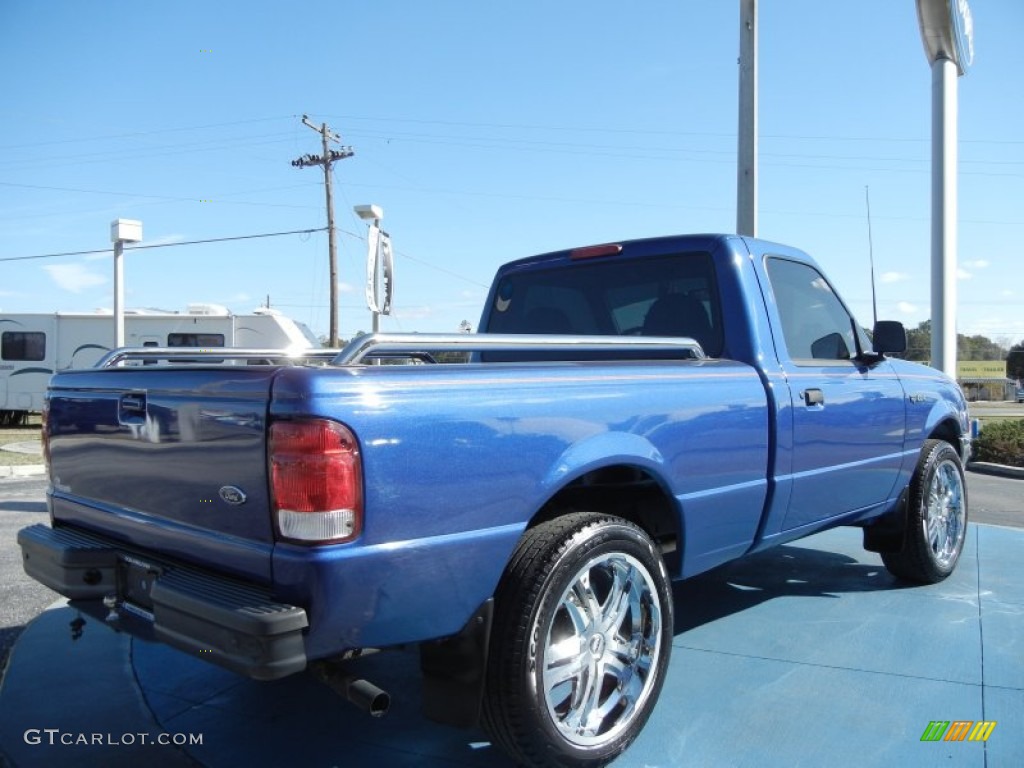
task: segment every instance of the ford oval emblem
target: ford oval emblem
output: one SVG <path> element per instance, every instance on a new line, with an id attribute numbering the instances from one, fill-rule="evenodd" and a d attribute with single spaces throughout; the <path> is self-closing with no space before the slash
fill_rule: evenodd
<path id="1" fill-rule="evenodd" d="M 232 505 L 242 505 L 247 499 L 246 494 L 240 489 L 234 486 L 224 486 L 219 489 L 219 497 L 225 502 Z"/>

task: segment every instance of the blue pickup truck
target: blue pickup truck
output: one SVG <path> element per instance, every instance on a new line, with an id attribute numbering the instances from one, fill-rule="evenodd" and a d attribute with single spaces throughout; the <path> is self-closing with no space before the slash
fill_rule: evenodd
<path id="1" fill-rule="evenodd" d="M 19 535 L 26 572 L 108 627 L 156 639 L 255 679 L 272 679 L 308 670 L 378 714 L 387 696 L 369 682 L 346 678 L 344 660 L 369 650 L 416 644 L 421 653 L 426 711 L 447 723 L 478 723 L 522 765 L 601 766 L 626 749 L 647 720 L 663 684 L 673 637 L 672 583 L 737 558 L 839 525 L 862 527 L 864 543 L 898 579 L 931 584 L 951 574 L 962 552 L 968 513 L 963 468 L 970 446 L 967 406 L 955 382 L 934 369 L 897 359 L 907 341 L 901 324 L 882 321 L 866 334 L 813 260 L 793 247 L 733 235 L 692 235 L 630 241 L 543 254 L 499 268 L 477 334 L 362 337 L 330 360 L 281 361 L 279 352 L 217 352 L 207 364 L 198 350 L 120 350 L 100 368 L 57 373 L 50 384 L 45 425 L 51 525 L 26 527 Z M 454 352 L 460 363 L 433 364 Z"/>

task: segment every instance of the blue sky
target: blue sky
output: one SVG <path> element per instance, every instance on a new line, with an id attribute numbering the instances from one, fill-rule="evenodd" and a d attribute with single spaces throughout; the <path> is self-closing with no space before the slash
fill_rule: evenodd
<path id="1" fill-rule="evenodd" d="M 109 223 L 117 217 L 141 219 L 147 244 L 324 227 L 322 171 L 291 168 L 290 160 L 320 150 L 319 136 L 300 123 L 303 112 L 339 132 L 356 155 L 335 165 L 342 338 L 370 327 L 364 300 L 365 226 L 351 211 L 353 204 L 377 203 L 397 249 L 395 313 L 381 320 L 384 331 L 454 331 L 464 318 L 476 326 L 491 274 L 505 261 L 543 251 L 626 238 L 734 229 L 739 0 L 483 2 L 380 0 L 376 3 L 6 2 L 0 4 L 0 259 L 109 247 Z M 802 248 L 817 258 L 864 324 L 871 324 L 865 185 L 870 191 L 880 316 L 915 325 L 929 316 L 931 76 L 922 47 L 913 0 L 760 0 L 760 236 Z M 1010 343 L 1024 339 L 1024 280 L 1017 234 L 1024 225 L 1024 1 L 973 0 L 976 64 L 960 82 L 959 331 Z M 127 306 L 183 309 L 189 302 L 213 302 L 246 312 L 266 301 L 324 334 L 328 327 L 326 233 L 145 250 L 126 256 Z M 0 262 L 0 311 L 87 311 L 112 305 L 112 258 L 100 255 Z"/>

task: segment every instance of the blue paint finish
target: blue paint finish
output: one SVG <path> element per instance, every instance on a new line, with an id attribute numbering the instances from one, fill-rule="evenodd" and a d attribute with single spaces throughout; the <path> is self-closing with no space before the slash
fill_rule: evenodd
<path id="1" fill-rule="evenodd" d="M 83 524 L 98 531 L 110 531 L 131 542 L 202 565 L 214 564 L 266 584 L 270 578 L 270 552 L 273 541 L 265 451 L 266 409 L 273 372 L 258 368 L 168 369 L 152 368 L 62 371 L 49 390 L 49 432 L 55 520 Z M 218 493 L 225 484 L 239 487 L 249 497 L 244 505 L 228 505 Z M 145 414 L 127 415 L 120 404 L 125 392 L 144 399 Z"/>
<path id="2" fill-rule="evenodd" d="M 58 373 L 50 391 L 55 520 L 113 533 L 138 546 L 272 585 L 277 599 L 304 607 L 310 616 L 307 651 L 314 658 L 353 648 L 411 642 L 455 633 L 495 587 L 524 528 L 565 487 L 594 470 L 624 466 L 642 470 L 665 492 L 671 528 L 681 533 L 681 577 L 694 575 L 740 555 L 839 524 L 863 522 L 890 509 L 910 477 L 922 442 L 937 431 L 954 439 L 967 430 L 966 405 L 956 387 L 936 371 L 900 361 L 794 359 L 788 352 L 766 259 L 779 257 L 817 268 L 805 254 L 784 246 L 736 236 L 700 235 L 626 242 L 619 255 L 572 261 L 568 250 L 517 261 L 499 270 L 479 328 L 488 330 L 490 308 L 508 306 L 510 279 L 588 268 L 588 264 L 697 257 L 714 264 L 712 314 L 720 324 L 722 355 L 711 360 L 639 360 L 313 368 L 207 367 L 92 370 Z M 358 440 L 363 467 L 364 523 L 355 541 L 331 547 L 302 547 L 275 542 L 269 495 L 265 434 L 273 419 L 330 418 L 349 426 Z M 240 488 L 247 502 L 232 506 L 218 495 L 225 485 Z M 124 407 L 123 394 L 144 398 L 144 412 Z"/>
<path id="3" fill-rule="evenodd" d="M 274 550 L 274 580 L 280 599 L 309 606 L 310 629 L 307 640 L 307 654 L 313 658 L 332 655 L 344 649 L 387 646 L 445 636 L 457 632 L 476 608 L 493 593 L 502 569 L 524 528 L 521 523 L 456 534 L 418 538 L 375 545 L 343 545 L 321 548 L 305 548 L 280 543 Z"/>
<path id="4" fill-rule="evenodd" d="M 595 434 L 570 444 L 552 466 L 549 472 L 542 478 L 538 491 L 539 496 L 554 496 L 557 491 L 572 481 L 592 470 L 611 465 L 625 465 L 637 467 L 660 479 L 666 474 L 665 460 L 660 451 L 646 436 L 627 432 L 609 431 Z"/>
<path id="5" fill-rule="evenodd" d="M 359 436 L 366 474 L 366 523 L 359 544 L 367 546 L 507 525 L 523 526 L 551 497 L 582 474 L 601 467 L 627 465 L 644 469 L 677 500 L 678 529 L 685 532 L 686 568 L 703 571 L 748 549 L 764 506 L 768 437 L 763 391 L 755 371 L 736 362 L 710 361 L 663 363 L 595 363 L 413 368 L 368 367 L 357 375 L 298 369 L 283 370 L 276 382 L 272 417 L 312 415 L 303 410 L 316 403 L 317 414 L 340 419 Z M 466 567 L 482 585 L 497 584 L 509 552 Z M 418 584 L 431 577 L 404 561 L 405 575 Z M 645 404 L 642 417 L 629 387 L 644 386 Z M 430 612 L 443 615 L 446 607 L 435 599 Z M 460 606 L 464 620 L 479 602 Z M 509 401 L 516 403 L 515 415 L 504 415 Z M 572 389 L 571 399 L 557 394 Z"/>
<path id="6" fill-rule="evenodd" d="M 272 545 L 205 527 L 190 525 L 159 517 L 153 512 L 144 513 L 109 504 L 93 501 L 87 504 L 74 500 L 57 491 L 51 491 L 49 503 L 53 521 L 104 533 L 116 532 L 117 538 L 134 547 L 159 554 L 160 559 L 172 559 L 207 567 L 215 567 L 218 571 L 258 584 L 267 585 L 271 584 L 271 563 Z"/>

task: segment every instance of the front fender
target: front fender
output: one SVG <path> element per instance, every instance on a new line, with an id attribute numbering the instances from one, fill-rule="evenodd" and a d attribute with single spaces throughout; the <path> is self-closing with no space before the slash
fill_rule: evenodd
<path id="1" fill-rule="evenodd" d="M 906 361 L 892 360 L 893 366 L 899 376 L 905 390 L 906 400 L 907 429 L 901 482 L 908 482 L 925 440 L 933 437 L 943 439 L 951 443 L 960 453 L 965 463 L 970 455 L 969 443 L 970 429 L 967 403 L 958 385 L 943 373 L 930 367 Z"/>

